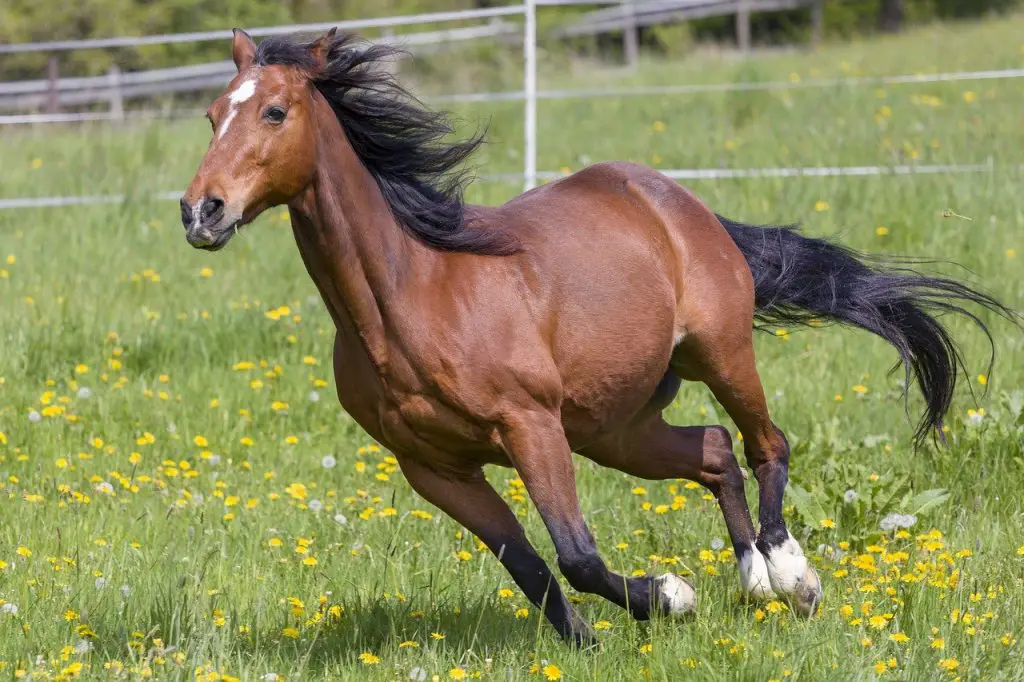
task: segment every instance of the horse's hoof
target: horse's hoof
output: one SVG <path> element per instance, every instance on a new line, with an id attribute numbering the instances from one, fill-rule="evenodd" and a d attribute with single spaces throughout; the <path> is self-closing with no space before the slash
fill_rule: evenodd
<path id="1" fill-rule="evenodd" d="M 790 534 L 786 541 L 780 545 L 768 549 L 764 556 L 772 589 L 779 597 L 787 601 L 795 614 L 809 618 L 815 613 L 822 599 L 823 592 L 820 580 L 796 540 Z"/>
<path id="2" fill-rule="evenodd" d="M 815 570 L 808 565 L 804 574 L 797 584 L 796 589 L 790 597 L 790 604 L 793 611 L 798 615 L 809 618 L 815 614 L 823 598 L 823 589 L 819 578 Z"/>
<path id="3" fill-rule="evenodd" d="M 696 611 L 696 593 L 693 584 L 676 574 L 665 574 L 655 579 L 654 586 L 664 614 L 676 617 L 686 615 Z"/>

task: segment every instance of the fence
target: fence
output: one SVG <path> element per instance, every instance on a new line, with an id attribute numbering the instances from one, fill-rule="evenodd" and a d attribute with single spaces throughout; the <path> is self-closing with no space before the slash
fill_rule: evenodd
<path id="1" fill-rule="evenodd" d="M 333 26 L 346 31 L 488 19 L 488 25 L 409 35 L 404 38 L 420 45 L 435 45 L 447 40 L 466 40 L 484 36 L 512 36 L 520 29 L 499 19 L 522 15 L 522 48 L 524 52 L 523 91 L 492 93 L 472 93 L 435 98 L 435 101 L 524 101 L 524 168 L 521 176 L 493 175 L 482 179 L 494 181 L 522 180 L 526 190 L 535 186 L 538 180 L 558 177 L 561 173 L 537 170 L 537 105 L 539 100 L 754 90 L 812 88 L 845 85 L 897 84 L 999 79 L 1024 77 L 1024 69 L 903 75 L 875 78 L 819 79 L 795 83 L 790 81 L 759 83 L 700 84 L 594 90 L 588 89 L 539 91 L 537 85 L 537 11 L 540 7 L 585 4 L 621 5 L 623 0 L 524 0 L 523 4 L 493 8 L 316 24 L 307 24 L 253 29 L 249 32 L 256 37 L 301 32 L 322 31 Z M 47 123 L 184 115 L 193 115 L 194 111 L 125 113 L 119 101 L 127 93 L 154 93 L 167 86 L 179 87 L 182 81 L 205 88 L 222 86 L 235 72 L 231 61 L 132 74 L 115 73 L 93 78 L 65 79 L 71 98 L 110 97 L 111 111 L 68 114 L 56 113 L 0 116 L 0 124 Z M 990 163 L 937 166 L 876 166 L 742 169 L 670 169 L 661 172 L 676 179 L 748 179 L 772 177 L 823 177 L 901 174 L 962 173 L 993 172 L 994 166 Z M 134 46 L 166 43 L 226 40 L 232 35 L 227 30 L 172 35 L 0 45 L 0 54 Z M 0 209 L 61 206 L 124 201 L 121 195 L 23 198 L 0 199 Z M 820 6 L 819 0 L 689 0 L 650 0 L 645 4 L 667 12 L 670 5 L 692 7 L 709 5 L 745 10 L 768 3 L 791 2 Z M 52 80 L 0 85 L 0 96 L 39 98 L 41 84 L 48 84 L 47 97 L 53 97 Z M 179 194 L 165 191 L 155 198 L 162 199 Z"/>

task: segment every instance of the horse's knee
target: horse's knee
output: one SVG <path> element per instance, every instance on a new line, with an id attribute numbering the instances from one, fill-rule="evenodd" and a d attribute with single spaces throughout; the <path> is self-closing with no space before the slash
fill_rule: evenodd
<path id="1" fill-rule="evenodd" d="M 790 456 L 790 447 L 787 439 L 782 431 L 772 424 L 769 432 L 756 441 L 745 442 L 744 452 L 749 466 L 755 471 L 764 464 L 769 464 L 774 468 L 781 467 L 788 472 Z"/>
<path id="2" fill-rule="evenodd" d="M 559 552 L 558 565 L 560 570 L 572 588 L 580 592 L 591 593 L 596 593 L 600 591 L 607 577 L 607 568 L 599 554 L 595 551 L 566 553 L 565 555 Z"/>
<path id="3" fill-rule="evenodd" d="M 744 477 L 732 449 L 732 440 L 728 430 L 721 426 L 712 426 L 706 428 L 704 444 L 704 455 L 705 459 L 701 473 L 704 485 L 716 495 L 723 489 L 737 489 L 742 490 L 744 485 Z"/>

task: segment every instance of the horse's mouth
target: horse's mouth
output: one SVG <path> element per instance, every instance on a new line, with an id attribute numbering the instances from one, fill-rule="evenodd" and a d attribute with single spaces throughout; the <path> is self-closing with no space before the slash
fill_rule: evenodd
<path id="1" fill-rule="evenodd" d="M 207 251 L 214 252 L 223 249 L 245 223 L 244 219 L 240 218 L 232 222 L 226 224 L 226 226 L 216 230 L 204 229 L 200 235 L 198 231 L 189 233 L 186 237 L 190 244 L 195 248 Z"/>

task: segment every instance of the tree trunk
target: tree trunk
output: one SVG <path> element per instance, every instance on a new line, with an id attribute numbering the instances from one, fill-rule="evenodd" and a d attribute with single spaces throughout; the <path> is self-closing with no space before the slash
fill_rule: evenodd
<path id="1" fill-rule="evenodd" d="M 882 0 L 879 12 L 879 27 L 883 32 L 896 33 L 901 30 L 904 18 L 904 4 L 903 0 Z"/>

